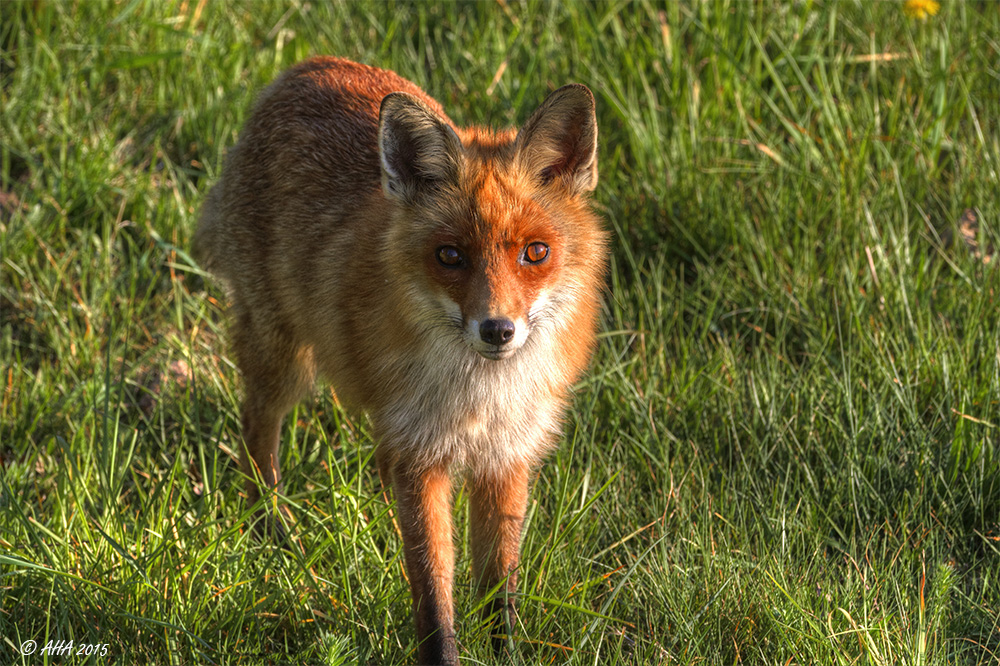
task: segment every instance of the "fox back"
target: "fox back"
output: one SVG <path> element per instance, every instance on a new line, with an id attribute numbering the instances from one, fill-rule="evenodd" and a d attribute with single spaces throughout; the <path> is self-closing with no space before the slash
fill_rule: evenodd
<path id="1" fill-rule="evenodd" d="M 606 236 L 588 198 L 597 181 L 594 98 L 584 86 L 570 85 L 553 92 L 518 132 L 456 127 L 433 98 L 394 73 L 334 58 L 314 58 L 291 69 L 263 92 L 205 205 L 194 242 L 197 259 L 228 283 L 233 311 L 232 343 L 245 385 L 242 459 L 250 502 L 259 498 L 260 484 L 275 488 L 280 480 L 277 453 L 282 418 L 321 375 L 331 382 L 342 404 L 370 413 L 383 482 L 394 486 L 399 513 L 413 516 L 401 525 L 413 590 L 422 663 L 452 663 L 457 657 L 451 625 L 450 474 L 461 469 L 472 485 L 473 514 L 482 513 L 473 529 L 476 575 L 485 586 L 514 575 L 529 475 L 555 441 L 572 384 L 580 377 L 593 351 L 606 256 Z"/>

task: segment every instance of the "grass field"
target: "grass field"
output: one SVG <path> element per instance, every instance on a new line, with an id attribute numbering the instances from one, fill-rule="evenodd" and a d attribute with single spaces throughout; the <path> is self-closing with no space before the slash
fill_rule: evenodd
<path id="1" fill-rule="evenodd" d="M 0 3 L 2 138 L 0 220 L 0 663 L 407 664 L 415 659 L 415 638 L 399 540 L 379 490 L 368 423 L 344 415 L 327 389 L 301 405 L 284 426 L 283 469 L 303 556 L 255 541 L 243 529 L 242 481 L 236 462 L 240 382 L 226 347 L 224 296 L 186 254 L 198 209 L 257 92 L 282 69 L 312 54 L 336 54 L 395 70 L 428 90 L 459 123 L 518 124 L 554 87 L 577 80 L 596 92 L 601 139 L 598 205 L 614 236 L 600 350 L 577 392 L 560 448 L 537 476 L 524 539 L 518 649 L 524 664 L 996 664 L 1000 656 L 1000 208 L 1000 8 L 996 3 L 943 2 L 937 15 L 910 17 L 901 2 L 760 2 L 608 3 L 488 2 L 460 4 L 45 0 Z M 456 571 L 458 629 L 465 664 L 491 662 L 463 544 Z M 106 647 L 105 655 L 57 656 L 43 647 L 59 640 Z M 467 504 L 457 495 L 457 526 L 464 545 Z M 19 653 L 28 639 L 38 642 L 33 656 Z"/>

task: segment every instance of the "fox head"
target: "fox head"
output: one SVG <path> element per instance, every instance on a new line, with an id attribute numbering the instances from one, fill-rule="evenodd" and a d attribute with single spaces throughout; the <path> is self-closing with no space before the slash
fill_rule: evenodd
<path id="1" fill-rule="evenodd" d="M 388 244 L 394 275 L 407 275 L 407 290 L 420 325 L 451 328 L 467 346 L 486 359 L 499 360 L 512 356 L 530 340 L 536 328 L 569 325 L 566 311 L 602 269 L 603 235 L 589 207 L 588 194 L 597 186 L 597 129 L 593 94 L 584 86 L 573 83 L 553 92 L 518 131 L 494 132 L 477 128 L 457 130 L 417 98 L 404 93 L 390 93 L 381 102 L 378 137 L 383 195 L 396 205 Z M 554 331 L 558 335 L 572 335 L 573 331 Z"/>

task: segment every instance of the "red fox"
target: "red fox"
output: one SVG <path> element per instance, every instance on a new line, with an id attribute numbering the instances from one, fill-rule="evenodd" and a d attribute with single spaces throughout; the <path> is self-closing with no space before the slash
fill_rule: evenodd
<path id="1" fill-rule="evenodd" d="M 320 375 L 330 382 L 342 405 L 369 413 L 377 446 L 376 459 L 383 484 L 393 490 L 412 595 L 421 664 L 458 664 L 453 619 L 452 474 L 464 476 L 469 491 L 473 576 L 482 590 L 502 590 L 486 609 L 508 633 L 512 624 L 521 534 L 532 473 L 555 443 L 572 384 L 581 376 L 593 350 L 607 258 L 607 236 L 588 199 L 597 182 L 597 130 L 594 97 L 586 86 L 575 84 L 554 90 L 518 132 L 456 127 L 434 99 L 395 73 L 332 57 L 320 57 L 295 65 L 262 93 L 204 206 L 193 243 L 197 260 L 229 285 L 233 318 L 232 343 L 244 384 L 241 463 L 248 502 L 257 503 L 261 487 L 277 488 L 281 477 L 278 454 L 282 419 Z"/>

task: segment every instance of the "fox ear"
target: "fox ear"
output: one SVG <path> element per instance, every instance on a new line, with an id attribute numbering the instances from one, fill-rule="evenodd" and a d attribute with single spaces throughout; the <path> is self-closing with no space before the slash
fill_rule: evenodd
<path id="1" fill-rule="evenodd" d="M 591 191 L 597 186 L 597 128 L 594 96 L 587 87 L 579 84 L 571 84 L 562 87 L 551 93 L 525 124 L 518 134 L 516 141 L 518 160 L 540 183 L 547 184 L 554 181 L 564 181 L 574 194 Z"/>
<path id="2" fill-rule="evenodd" d="M 409 200 L 423 187 L 446 181 L 454 181 L 457 177 L 461 153 L 461 143 L 454 130 L 426 105 L 415 97 L 406 93 L 396 92 L 388 95 L 381 101 L 378 134 L 378 144 L 381 167 L 383 191 L 387 197 L 402 200 Z"/>

